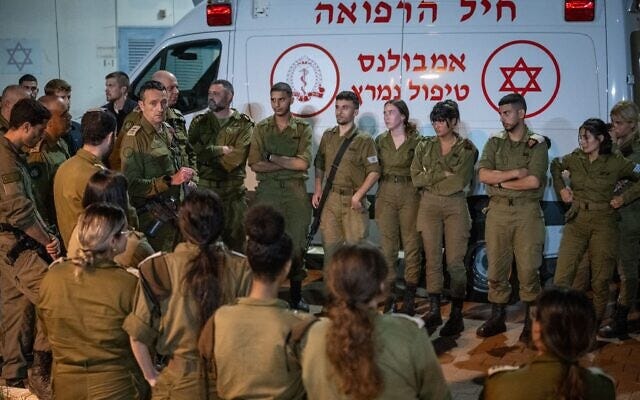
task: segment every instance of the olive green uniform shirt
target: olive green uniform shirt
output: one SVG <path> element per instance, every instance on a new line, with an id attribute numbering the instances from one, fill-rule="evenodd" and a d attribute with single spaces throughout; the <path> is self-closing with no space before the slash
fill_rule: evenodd
<path id="1" fill-rule="evenodd" d="M 191 293 L 187 293 L 184 282 L 186 274 L 191 266 L 193 260 L 199 252 L 198 245 L 186 242 L 182 242 L 177 245 L 173 253 L 158 253 L 146 260 L 141 264 L 153 262 L 153 257 L 163 257 L 166 263 L 171 282 L 171 293 L 169 297 L 160 301 L 161 315 L 159 320 L 151 316 L 152 303 L 139 287 L 132 312 L 126 319 L 123 326 L 130 336 L 144 343 L 151 348 L 155 347 L 159 354 L 170 356 L 176 356 L 189 360 L 201 360 L 197 345 L 200 324 L 198 303 Z M 221 304 L 228 304 L 234 301 L 237 297 L 246 295 L 250 289 L 252 278 L 252 274 L 245 257 L 237 253 L 230 252 L 225 249 L 220 249 L 224 255 L 223 262 L 220 268 L 222 275 L 220 286 L 222 293 Z"/>
<path id="2" fill-rule="evenodd" d="M 418 146 L 411 167 L 411 173 L 414 186 L 426 190 L 434 195 L 449 196 L 461 192 L 469 185 L 474 175 L 474 165 L 478 155 L 478 149 L 467 139 L 457 138 L 456 142 L 447 155 L 442 155 L 440 142 L 436 136 L 423 140 Z M 444 172 L 449 172 L 454 175 L 446 176 Z"/>
<path id="3" fill-rule="evenodd" d="M 78 217 L 84 210 L 82 206 L 82 202 L 87 183 L 92 175 L 96 172 L 106 168 L 101 160 L 91 153 L 81 147 L 75 155 L 60 165 L 54 179 L 53 190 L 54 200 L 58 227 L 60 234 L 66 248 L 68 248 L 72 230 L 77 222 Z"/>
<path id="4" fill-rule="evenodd" d="M 24 154 L 2 135 L 0 135 L 0 175 L 1 179 L 0 192 L 0 223 L 7 224 L 24 231 L 32 226 L 39 225 L 45 230 L 45 225 L 38 211 L 35 206 L 30 177 Z M 0 253 L 6 254 L 16 241 L 14 234 L 10 232 L 0 232 Z"/>
<path id="5" fill-rule="evenodd" d="M 288 126 L 281 132 L 278 128 L 274 116 L 270 116 L 257 124 L 252 137 L 248 160 L 250 166 L 255 163 L 261 161 L 266 161 L 265 154 L 272 154 L 280 156 L 296 157 L 306 161 L 309 165 L 311 162 L 312 128 L 306 121 L 295 117 L 290 117 Z M 258 172 L 256 175 L 258 181 L 270 180 L 283 181 L 281 180 L 301 179 L 306 180 L 308 177 L 308 170 L 298 171 L 283 169 L 282 170 L 269 172 Z"/>
<path id="6" fill-rule="evenodd" d="M 76 267 L 70 259 L 52 264 L 41 283 L 39 292 L 38 315 L 43 321 L 52 346 L 54 359 L 57 368 L 61 366 L 76 367 L 80 373 L 87 365 L 106 364 L 103 370 L 138 369 L 129 342 L 129 336 L 122 328 L 122 323 L 132 310 L 137 281 L 136 277 L 117 264 L 111 261 L 98 261 L 93 268 L 84 269 L 76 276 Z"/>
<path id="7" fill-rule="evenodd" d="M 116 171 L 122 171 L 122 164 L 121 155 L 122 141 L 127 132 L 131 129 L 134 125 L 139 124 L 142 117 L 142 114 L 138 106 L 136 106 L 133 111 L 128 114 L 125 118 L 121 129 L 117 134 L 115 141 L 114 146 L 108 160 L 109 168 Z"/>
<path id="8" fill-rule="evenodd" d="M 215 314 L 215 347 L 214 351 L 217 370 L 217 385 L 218 395 L 224 399 L 254 398 L 277 399 L 303 399 L 305 393 L 302 381 L 300 365 L 294 355 L 285 345 L 292 327 L 311 316 L 289 310 L 286 302 L 279 299 L 261 300 L 244 297 L 238 299 L 235 305 L 221 307 Z"/>
<path id="9" fill-rule="evenodd" d="M 451 399 L 451 394 L 443 375 L 440 365 L 430 340 L 425 330 L 420 328 L 416 322 L 409 317 L 398 315 L 375 315 L 373 337 L 375 344 L 376 353 L 375 361 L 383 376 L 383 391 L 376 399 L 415 399 L 428 400 Z M 309 400 L 329 400 L 350 398 L 339 392 L 336 382 L 331 378 L 332 367 L 326 354 L 326 347 L 333 344 L 327 343 L 327 334 L 332 322 L 329 320 L 323 319 L 311 326 L 303 344 L 302 358 L 303 380 Z"/>
<path id="10" fill-rule="evenodd" d="M 57 225 L 57 221 L 53 190 L 54 178 L 58 169 L 62 163 L 70 158 L 70 154 L 67 145 L 63 139 L 59 139 L 55 141 L 50 140 L 48 136 L 44 136 L 46 137 L 33 148 L 29 149 L 27 160 L 29 167 L 29 171 L 32 181 L 32 185 L 35 197 L 36 206 L 47 224 L 51 226 Z"/>
<path id="11" fill-rule="evenodd" d="M 245 166 L 249 150 L 254 123 L 248 116 L 237 111 L 233 110 L 229 118 L 221 124 L 217 117 L 211 112 L 196 116 L 189 127 L 189 141 L 197 157 L 198 163 L 198 174 L 201 179 L 212 181 L 236 181 L 239 186 L 243 186 L 246 175 L 246 170 Z M 228 154 L 223 154 L 223 146 L 228 146 L 234 149 Z"/>
<path id="12" fill-rule="evenodd" d="M 487 185 L 486 190 L 489 196 L 512 198 L 542 199 L 546 182 L 546 174 L 548 166 L 548 149 L 543 137 L 534 133 L 526 126 L 526 131 L 521 142 L 514 142 L 509 139 L 508 133 L 504 131 L 497 135 L 490 138 L 485 145 L 478 167 L 483 168 L 502 171 L 523 168 L 527 168 L 530 175 L 537 177 L 540 183 L 540 188 L 525 190 L 514 190 Z"/>
<path id="13" fill-rule="evenodd" d="M 372 172 L 380 173 L 381 170 L 374 141 L 370 135 L 357 129 L 355 126 L 341 138 L 338 126 L 329 129 L 324 132 L 314 162 L 314 167 L 325 172 L 325 176 L 327 176 L 339 149 L 343 141 L 347 138 L 353 135 L 357 135 L 352 141 L 346 151 L 339 165 L 333 183 L 333 187 L 358 189 L 363 183 L 367 175 Z"/>
<path id="14" fill-rule="evenodd" d="M 640 164 L 640 131 L 633 133 L 631 138 L 619 146 L 614 143 L 613 148 L 613 152 L 621 155 L 627 159 L 637 164 Z M 634 201 L 622 207 L 621 211 L 625 212 L 640 212 L 640 201 Z M 627 190 L 632 184 L 627 180 L 623 180 L 618 183 L 615 190 L 616 194 L 620 194 Z"/>
<path id="15" fill-rule="evenodd" d="M 574 200 L 592 203 L 608 204 L 614 195 L 614 189 L 619 180 L 628 179 L 636 182 L 640 181 L 640 165 L 628 160 L 617 154 L 601 154 L 593 162 L 589 162 L 588 155 L 579 149 L 575 149 L 571 154 L 556 158 L 551 163 L 551 172 L 554 188 L 559 197 L 560 190 L 566 186 L 562 176 L 562 171 L 569 171 Z M 635 183 L 627 188 L 622 195 L 626 204 L 640 197 L 640 183 Z"/>
<path id="16" fill-rule="evenodd" d="M 179 201 L 180 191 L 179 186 L 170 186 L 170 177 L 176 173 L 179 168 L 179 157 L 177 152 L 175 140 L 167 125 L 163 123 L 159 132 L 144 118 L 140 117 L 139 124 L 135 124 L 123 135 L 121 151 L 122 171 L 129 181 L 129 192 L 132 203 L 136 208 L 143 206 L 147 199 L 159 196 L 173 196 Z"/>
<path id="17" fill-rule="evenodd" d="M 187 132 L 186 121 L 181 111 L 175 108 L 168 107 L 166 111 L 166 116 L 165 121 L 174 129 L 174 136 L 180 150 L 180 166 L 185 167 L 189 167 L 197 171 L 197 158 L 196 153 L 189 140 Z"/>
<path id="18" fill-rule="evenodd" d="M 484 389 L 479 398 L 485 400 L 500 400 L 504 399 L 517 400 L 554 400 L 559 397 L 555 392 L 557 386 L 563 378 L 566 366 L 555 357 L 548 354 L 544 354 L 535 357 L 531 362 L 518 368 L 509 368 L 505 371 L 495 372 L 486 379 Z M 612 379 L 596 368 L 588 368 L 584 376 L 585 388 L 585 400 L 602 400 L 615 399 L 615 385 Z"/>
<path id="19" fill-rule="evenodd" d="M 385 131 L 375 138 L 375 142 L 382 174 L 382 179 L 385 176 L 410 176 L 410 169 L 415 153 L 417 147 L 423 138 L 417 134 L 407 134 L 405 141 L 397 149 L 389 131 Z"/>

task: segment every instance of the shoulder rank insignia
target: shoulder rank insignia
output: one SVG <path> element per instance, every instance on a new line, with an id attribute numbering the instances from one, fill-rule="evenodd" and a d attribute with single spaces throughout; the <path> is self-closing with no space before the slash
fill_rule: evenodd
<path id="1" fill-rule="evenodd" d="M 127 132 L 127 136 L 135 136 L 140 129 L 142 127 L 139 125 L 133 125 Z"/>
<path id="2" fill-rule="evenodd" d="M 504 365 L 496 365 L 498 366 L 493 366 L 489 368 L 488 372 L 488 376 L 491 376 L 495 374 L 500 372 L 511 371 L 517 370 L 521 368 L 520 366 Z"/>
<path id="3" fill-rule="evenodd" d="M 527 147 L 532 148 L 538 144 L 546 142 L 546 138 L 542 135 L 537 134 L 533 133 L 535 134 L 530 135 L 527 142 Z"/>

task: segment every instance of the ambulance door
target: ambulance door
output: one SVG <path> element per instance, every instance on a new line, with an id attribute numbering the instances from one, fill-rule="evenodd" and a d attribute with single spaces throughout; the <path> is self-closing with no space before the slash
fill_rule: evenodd
<path id="1" fill-rule="evenodd" d="M 131 76 L 135 76 L 130 88 L 130 94 L 133 99 L 137 95 L 139 87 L 145 82 L 158 70 L 167 70 L 173 73 L 177 78 L 180 90 L 180 95 L 176 107 L 187 116 L 198 112 L 207 108 L 207 94 L 210 83 L 219 77 L 226 78 L 229 52 L 229 32 L 216 32 L 212 34 L 202 34 L 183 36 L 166 41 L 165 45 L 156 48 L 155 53 L 145 59 Z"/>

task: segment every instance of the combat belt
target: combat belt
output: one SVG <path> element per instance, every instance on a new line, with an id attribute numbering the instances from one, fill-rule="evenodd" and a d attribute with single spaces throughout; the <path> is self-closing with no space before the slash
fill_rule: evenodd
<path id="1" fill-rule="evenodd" d="M 14 265 L 20 254 L 27 250 L 35 250 L 39 257 L 49 264 L 54 260 L 51 257 L 44 246 L 23 231 L 11 225 L 2 223 L 0 226 L 0 231 L 13 233 L 16 239 L 16 243 L 7 253 L 7 258 L 11 266 Z"/>

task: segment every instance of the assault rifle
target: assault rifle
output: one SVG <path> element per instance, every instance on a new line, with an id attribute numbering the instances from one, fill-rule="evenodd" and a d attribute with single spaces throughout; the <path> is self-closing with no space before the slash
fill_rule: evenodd
<path id="1" fill-rule="evenodd" d="M 140 214 L 143 214 L 148 211 L 153 216 L 154 220 L 150 226 L 146 229 L 144 233 L 151 238 L 155 238 L 158 232 L 165 224 L 169 223 L 177 227 L 177 201 L 172 197 L 165 198 L 157 197 L 152 199 L 151 199 L 142 207 L 138 209 Z"/>

